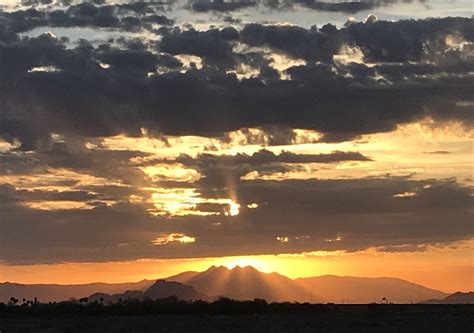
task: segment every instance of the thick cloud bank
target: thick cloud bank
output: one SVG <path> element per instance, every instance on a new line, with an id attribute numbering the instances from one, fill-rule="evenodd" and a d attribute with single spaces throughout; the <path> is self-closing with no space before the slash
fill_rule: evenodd
<path id="1" fill-rule="evenodd" d="M 440 246 L 472 238 L 472 190 L 458 179 L 425 179 L 391 174 L 392 163 L 384 169 L 387 173 L 339 174 L 351 166 L 378 162 L 355 145 L 308 153 L 306 144 L 322 143 L 341 144 L 368 134 L 387 133 L 402 125 L 429 118 L 434 124 L 455 123 L 460 129 L 473 127 L 474 65 L 474 19 L 457 17 L 417 20 L 383 21 L 371 16 L 364 22 L 349 21 L 343 28 L 329 24 L 308 28 L 285 24 L 242 23 L 216 27 L 180 25 L 164 12 L 148 4 L 106 4 L 102 1 L 78 3 L 42 1 L 26 1 L 32 8 L 0 13 L 0 183 L 0 260 L 10 264 L 121 260 L 141 258 L 173 258 L 257 254 L 296 253 L 323 250 L 357 251 L 369 248 L 390 251 Z M 226 12 L 253 6 L 285 7 L 283 2 L 199 2 L 187 3 L 192 12 Z M 360 6 L 378 6 L 392 1 L 344 3 L 300 2 L 304 6 L 331 11 L 357 11 Z M 425 158 L 456 158 L 458 152 L 450 146 L 418 152 Z M 85 38 L 67 39 L 48 33 L 33 37 L 32 29 L 60 28 Z M 199 151 L 187 136 L 192 135 L 211 142 Z M 225 149 L 240 139 L 254 151 Z M 325 172 L 339 172 L 337 179 L 324 179 L 319 175 Z M 288 149 L 299 143 L 304 152 Z M 272 148 L 288 145 L 279 151 Z"/>
<path id="2" fill-rule="evenodd" d="M 124 133 L 135 136 L 145 127 L 149 132 L 171 135 L 188 135 L 219 136 L 226 132 L 248 127 L 278 126 L 316 130 L 324 133 L 323 141 L 337 141 L 351 139 L 361 134 L 391 131 L 398 125 L 426 117 L 443 120 L 459 120 L 469 126 L 472 121 L 472 86 L 474 23 L 472 19 L 452 18 L 412 21 L 355 23 L 340 29 L 330 25 L 308 29 L 292 26 L 275 26 L 248 24 L 239 31 L 233 28 L 213 29 L 205 31 L 185 30 L 163 26 L 154 32 L 161 38 L 158 42 L 125 40 L 94 46 L 83 39 L 77 46 L 66 47 L 66 42 L 51 35 L 42 35 L 36 38 L 20 37 L 17 33 L 41 24 L 58 24 L 53 15 L 31 10 L 25 12 L 3 13 L 0 21 L 1 95 L 0 136 L 8 141 L 19 140 L 23 149 L 32 149 L 47 141 L 51 133 L 90 137 L 101 137 Z M 112 11 L 88 3 L 67 8 L 61 26 L 123 26 Z M 275 53 L 297 60 L 304 60 L 307 64 L 291 66 L 281 73 L 272 66 L 272 57 Z M 202 58 L 203 68 L 193 65 L 185 71 L 183 62 L 173 56 L 186 54 Z M 337 61 L 344 50 L 358 52 L 360 58 Z M 250 78 L 241 78 L 234 74 L 243 66 L 253 73 Z M 150 16 L 136 16 L 141 23 L 148 22 Z M 97 23 L 106 16 L 108 24 Z M 87 5 L 94 9 L 76 9 Z M 453 46 L 452 39 L 459 43 Z"/>

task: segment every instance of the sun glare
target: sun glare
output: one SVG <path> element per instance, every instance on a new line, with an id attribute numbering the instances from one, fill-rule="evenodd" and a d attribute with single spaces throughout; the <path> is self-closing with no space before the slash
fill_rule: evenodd
<path id="1" fill-rule="evenodd" d="M 228 216 L 236 216 L 239 214 L 240 208 L 240 204 L 233 202 L 231 202 L 230 201 L 228 210 L 226 210 L 225 215 Z"/>
<path id="2" fill-rule="evenodd" d="M 251 266 L 263 272 L 270 272 L 270 268 L 268 264 L 265 260 L 260 260 L 256 258 L 240 257 L 230 257 L 225 260 L 222 264 L 224 266 L 230 269 L 232 269 L 238 266 L 242 267 Z"/>

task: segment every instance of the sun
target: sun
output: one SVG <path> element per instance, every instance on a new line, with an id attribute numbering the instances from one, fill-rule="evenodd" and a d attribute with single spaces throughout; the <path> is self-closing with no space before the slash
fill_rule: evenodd
<path id="1" fill-rule="evenodd" d="M 263 260 L 257 259 L 259 258 L 245 257 L 229 257 L 231 258 L 226 258 L 222 263 L 222 265 L 230 269 L 232 269 L 238 266 L 242 267 L 251 266 L 262 272 L 270 272 L 271 268 L 268 263 Z"/>
<path id="2" fill-rule="evenodd" d="M 225 215 L 228 216 L 235 216 L 239 215 L 240 209 L 240 204 L 239 204 L 235 202 L 231 201 L 228 208 L 225 212 Z"/>

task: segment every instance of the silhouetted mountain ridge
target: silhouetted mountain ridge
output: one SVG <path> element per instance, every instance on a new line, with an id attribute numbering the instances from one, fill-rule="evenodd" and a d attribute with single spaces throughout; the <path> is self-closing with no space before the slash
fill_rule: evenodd
<path id="1" fill-rule="evenodd" d="M 474 292 L 456 292 L 442 299 L 431 299 L 423 302 L 423 303 L 430 304 L 474 304 Z"/>
<path id="2" fill-rule="evenodd" d="M 95 293 L 114 294 L 123 293 L 128 290 L 133 290 L 144 291 L 150 287 L 154 282 L 153 280 L 142 280 L 138 282 L 110 284 L 106 283 L 74 284 L 69 285 L 53 284 L 24 284 L 5 282 L 0 284 L 0 302 L 8 302 L 11 296 L 21 300 L 24 299 L 32 299 L 36 296 L 39 301 L 44 302 L 66 300 L 73 298 L 77 299 L 90 296 Z"/>
<path id="3" fill-rule="evenodd" d="M 421 301 L 432 298 L 444 297 L 448 294 L 438 290 L 427 288 L 421 285 L 409 282 L 403 279 L 387 277 L 377 277 L 373 278 L 345 276 L 324 275 L 317 277 L 301 278 L 294 280 L 308 289 L 314 290 L 325 302 L 342 303 L 367 303 L 380 302 L 384 297 L 388 302 L 399 303 L 418 303 Z"/>
<path id="4" fill-rule="evenodd" d="M 107 304 L 108 303 L 119 303 L 117 302 L 133 299 L 143 300 L 144 299 L 144 295 L 143 291 L 134 291 L 128 290 L 123 293 L 119 293 L 110 295 L 105 293 L 95 293 L 87 297 L 86 298 L 88 302 L 102 302 Z"/>
<path id="5" fill-rule="evenodd" d="M 160 279 L 158 280 L 145 291 L 128 291 L 121 293 L 111 295 L 104 293 L 95 293 L 86 298 L 88 302 L 91 302 L 116 303 L 122 301 L 133 299 L 143 300 L 148 299 L 154 300 L 163 299 L 171 297 L 175 297 L 178 299 L 187 301 L 200 300 L 211 300 L 208 296 L 198 292 L 192 287 L 175 281 L 168 281 Z"/>
<path id="6" fill-rule="evenodd" d="M 198 292 L 191 286 L 183 284 L 179 282 L 162 280 L 157 280 L 144 294 L 145 298 L 156 299 L 160 299 L 174 296 L 182 300 L 205 300 L 209 298 L 208 296 Z"/>
<path id="7" fill-rule="evenodd" d="M 263 273 L 251 266 L 242 267 L 236 266 L 231 269 L 224 266 L 212 266 L 207 270 L 197 274 L 189 274 L 188 279 L 184 274 L 177 275 L 180 282 L 193 286 L 198 291 L 211 296 L 223 296 L 240 300 L 259 298 L 265 299 L 269 301 L 308 301 L 308 291 L 304 289 L 293 280 L 277 273 Z M 166 279 L 171 282 L 177 277 L 173 276 Z"/>
<path id="8" fill-rule="evenodd" d="M 315 277 L 292 279 L 275 272 L 271 273 L 260 272 L 252 266 L 228 268 L 224 266 L 212 266 L 202 272 L 188 271 L 156 281 L 145 280 L 135 283 L 109 284 L 99 283 L 80 285 L 26 285 L 7 283 L 0 284 L 0 302 L 7 302 L 10 297 L 32 299 L 36 297 L 43 302 L 87 297 L 93 300 L 102 300 L 106 302 L 116 302 L 120 299 L 136 298 L 141 299 L 148 298 L 157 299 L 175 296 L 180 299 L 189 300 L 203 299 L 208 300 L 220 297 L 226 297 L 241 300 L 251 300 L 257 298 L 262 298 L 268 301 L 288 301 L 329 303 L 365 303 L 380 302 L 384 297 L 388 302 L 399 303 L 417 303 L 430 300 L 443 300 L 449 295 L 439 290 L 432 289 L 397 278 L 371 278 L 327 275 Z M 443 302 L 456 302 L 453 298 Z"/>

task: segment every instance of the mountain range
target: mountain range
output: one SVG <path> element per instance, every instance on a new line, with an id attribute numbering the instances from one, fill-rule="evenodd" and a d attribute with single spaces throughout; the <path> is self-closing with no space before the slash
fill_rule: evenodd
<path id="1" fill-rule="evenodd" d="M 35 297 L 42 302 L 57 301 L 82 298 L 96 293 L 115 294 L 122 293 L 128 290 L 136 290 L 143 291 L 149 288 L 154 282 L 150 280 L 142 280 L 142 281 L 130 283 L 119 283 L 115 284 L 101 283 L 77 284 L 68 285 L 52 284 L 24 284 L 5 282 L 0 284 L 0 302 L 7 302 L 12 296 L 20 300 L 25 299 L 32 299 Z"/>
<path id="2" fill-rule="evenodd" d="M 201 300 L 213 300 L 207 296 L 198 292 L 191 286 L 182 284 L 178 282 L 162 280 L 158 280 L 145 291 L 135 290 L 128 290 L 123 293 L 119 293 L 111 295 L 104 293 L 98 292 L 87 297 L 88 302 L 93 302 L 95 301 L 107 303 L 115 303 L 130 299 L 136 299 L 140 300 L 149 299 L 162 299 L 171 297 L 175 297 L 179 299 L 188 301 Z"/>
<path id="3" fill-rule="evenodd" d="M 446 303 L 452 302 L 457 303 L 460 297 L 450 299 L 448 294 L 438 290 L 432 289 L 397 278 L 370 278 L 326 275 L 316 277 L 292 279 L 277 273 L 263 273 L 251 266 L 243 267 L 236 266 L 232 269 L 221 266 L 213 266 L 202 272 L 185 272 L 156 281 L 152 280 L 143 280 L 138 282 L 115 284 L 97 283 L 78 285 L 50 285 L 44 284 L 28 285 L 5 282 L 0 284 L 0 302 L 8 302 L 11 296 L 20 300 L 36 298 L 42 302 L 76 299 L 87 297 L 89 301 L 118 302 L 116 301 L 132 298 L 142 299 L 146 298 L 157 299 L 172 296 L 186 300 L 211 300 L 220 297 L 225 297 L 242 300 L 260 298 L 270 301 L 290 301 L 324 303 L 366 303 L 379 302 L 383 299 L 389 302 L 398 303 L 415 303 L 438 300 L 442 300 Z"/>
<path id="4" fill-rule="evenodd" d="M 474 292 L 456 292 L 442 299 L 433 299 L 425 301 L 422 303 L 429 304 L 474 304 Z"/>
<path id="5" fill-rule="evenodd" d="M 167 278 L 168 281 L 176 281 L 193 287 L 197 290 L 205 294 L 213 296 L 223 296 L 241 300 L 258 298 L 265 299 L 269 301 L 309 301 L 308 295 L 308 291 L 295 281 L 285 276 L 275 273 L 263 273 L 251 266 L 243 267 L 237 266 L 232 269 L 229 269 L 223 266 L 212 266 L 204 272 L 188 272 Z"/>

